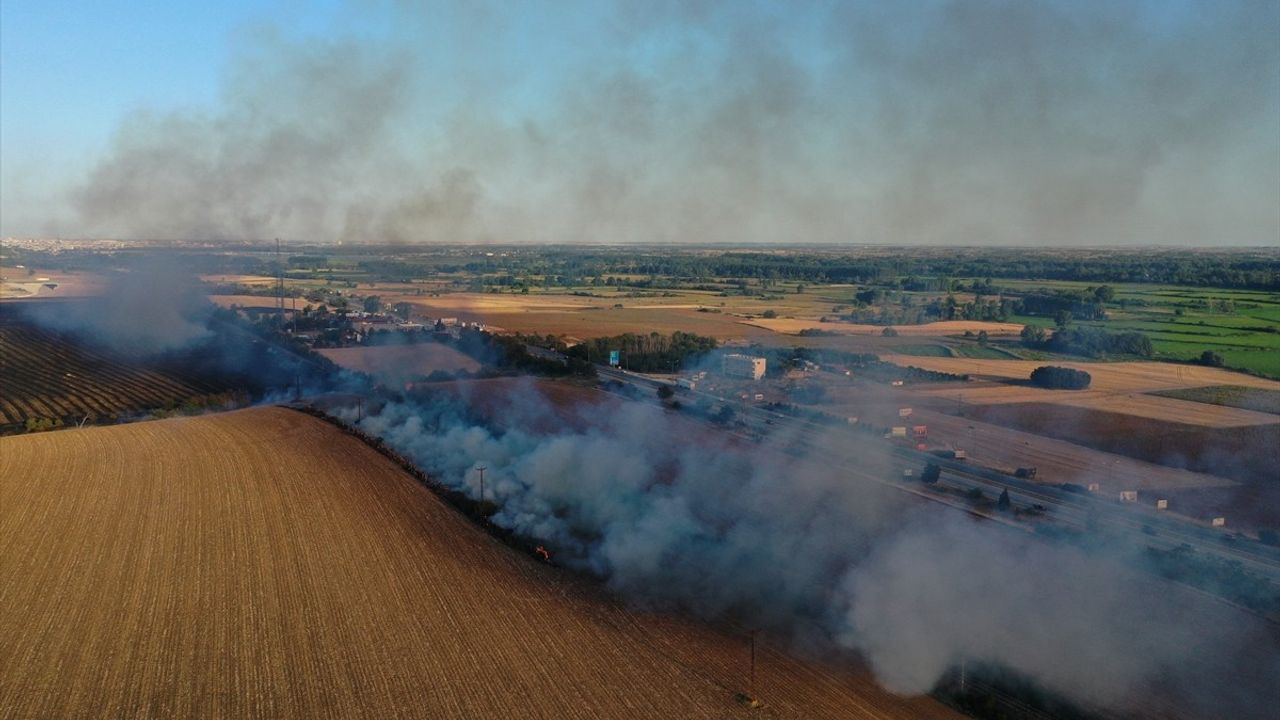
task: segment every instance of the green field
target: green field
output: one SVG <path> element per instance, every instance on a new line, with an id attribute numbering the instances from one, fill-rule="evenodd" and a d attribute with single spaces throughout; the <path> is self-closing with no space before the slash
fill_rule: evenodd
<path id="1" fill-rule="evenodd" d="M 1132 284 L 1112 284 L 1116 297 L 1108 306 L 1108 319 L 1104 321 L 1078 321 L 1079 325 L 1096 327 L 1115 332 L 1130 330 L 1143 332 L 1151 338 L 1157 360 L 1183 361 L 1196 360 L 1206 349 L 1221 354 L 1229 368 L 1280 378 L 1280 294 L 1257 291 Z M 1017 291 L 1084 289 L 1096 284 L 1059 281 L 1002 281 L 1000 286 Z M 1197 303 L 1228 300 L 1235 304 L 1234 313 L 1208 311 Z M 1010 321 L 1049 327 L 1054 324 L 1050 318 L 1035 316 L 1013 316 Z"/>
<path id="2" fill-rule="evenodd" d="M 954 357 L 952 351 L 946 346 L 938 344 L 918 344 L 916 345 L 905 345 L 893 346 L 892 350 L 896 353 L 905 355 L 921 357 Z"/>
<path id="3" fill-rule="evenodd" d="M 953 346 L 951 349 L 955 355 L 968 358 L 981 359 L 1021 359 L 1020 356 L 1001 348 L 993 346 L 983 346 L 975 343 Z"/>

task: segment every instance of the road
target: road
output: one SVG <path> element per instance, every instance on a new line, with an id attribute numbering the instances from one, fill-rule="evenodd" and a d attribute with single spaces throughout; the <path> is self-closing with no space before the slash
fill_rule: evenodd
<path id="1" fill-rule="evenodd" d="M 985 512 L 961 505 L 934 492 L 926 491 L 920 482 L 903 482 L 903 471 L 909 469 L 918 473 L 926 463 L 935 463 L 944 469 L 939 485 L 964 492 L 976 489 L 992 500 L 1006 490 L 1013 504 L 1023 508 L 1044 507 L 1044 520 L 1082 532 L 1107 534 L 1133 540 L 1134 546 L 1168 551 L 1187 544 L 1199 554 L 1238 563 L 1244 568 L 1280 583 L 1280 550 L 1252 540 L 1236 538 L 1232 533 L 1142 506 L 1125 504 L 1091 494 L 1073 492 L 1012 477 L 1002 471 L 967 462 L 945 459 L 898 442 L 884 441 L 888 451 L 881 459 L 856 450 L 860 443 L 847 443 L 848 434 L 857 433 L 862 440 L 869 436 L 851 428 L 816 423 L 738 400 L 694 390 L 680 390 L 683 397 L 702 397 L 713 403 L 728 403 L 736 409 L 735 417 L 745 425 L 746 435 L 754 439 L 766 434 L 777 436 L 795 428 L 788 450 L 794 453 L 822 452 L 857 478 L 890 486 L 1034 532 L 1035 526 L 1010 520 L 1006 513 Z M 650 394 L 666 382 L 632 372 L 597 365 L 600 378 L 624 383 Z"/>

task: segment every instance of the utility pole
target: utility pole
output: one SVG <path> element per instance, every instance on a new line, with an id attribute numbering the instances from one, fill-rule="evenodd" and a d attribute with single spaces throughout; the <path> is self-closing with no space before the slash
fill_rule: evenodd
<path id="1" fill-rule="evenodd" d="M 284 271 L 281 256 L 281 244 L 279 238 L 276 238 L 276 263 L 277 267 L 276 296 L 276 302 L 277 316 L 281 332 L 284 326 L 283 318 L 284 306 L 284 286 L 283 279 Z"/>
<path id="2" fill-rule="evenodd" d="M 479 474 L 480 490 L 480 502 L 483 503 L 485 499 L 484 478 L 484 473 L 487 468 L 486 466 L 482 465 L 475 467 Z"/>

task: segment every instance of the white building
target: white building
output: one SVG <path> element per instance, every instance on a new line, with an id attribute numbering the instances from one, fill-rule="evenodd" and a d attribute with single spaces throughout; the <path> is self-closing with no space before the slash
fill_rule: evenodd
<path id="1" fill-rule="evenodd" d="M 766 363 L 766 358 L 737 354 L 724 355 L 723 362 L 723 374 L 729 377 L 747 378 L 753 380 L 759 380 L 765 375 Z"/>

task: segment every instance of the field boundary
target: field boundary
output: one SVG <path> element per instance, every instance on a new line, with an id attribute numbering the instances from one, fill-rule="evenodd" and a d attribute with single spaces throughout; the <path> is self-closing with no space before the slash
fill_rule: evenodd
<path id="1" fill-rule="evenodd" d="M 549 552 L 538 539 L 516 533 L 493 522 L 486 511 L 498 509 L 493 503 L 475 500 L 455 489 L 442 484 L 434 479 L 409 459 L 392 448 L 382 439 L 367 433 L 340 419 L 309 405 L 283 404 L 277 406 L 313 417 L 332 425 L 344 433 L 359 440 L 395 464 L 448 505 L 469 519 L 490 536 L 513 548 L 528 553 L 543 563 L 565 569 L 552 560 Z"/>

